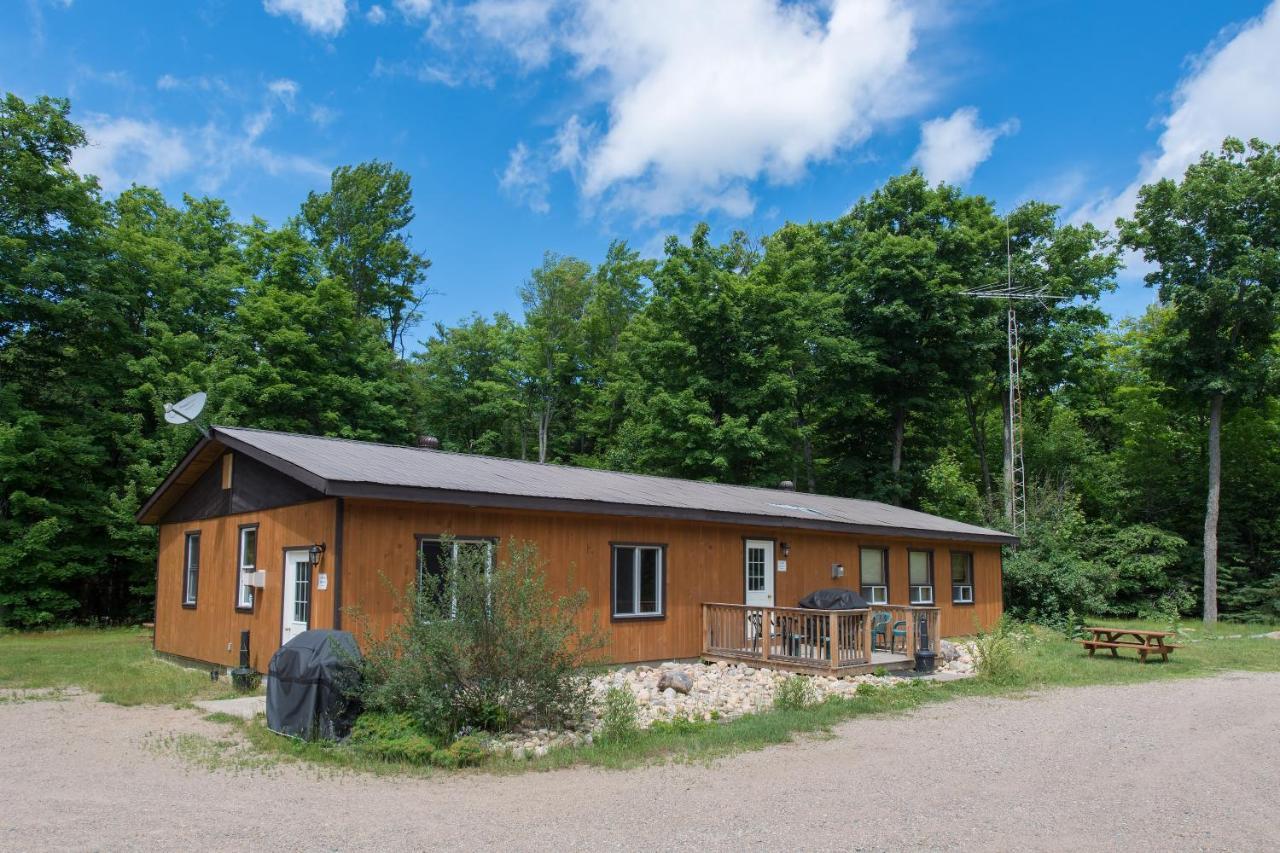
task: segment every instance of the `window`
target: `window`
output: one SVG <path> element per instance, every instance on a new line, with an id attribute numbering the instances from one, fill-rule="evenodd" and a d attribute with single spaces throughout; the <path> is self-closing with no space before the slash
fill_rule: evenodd
<path id="1" fill-rule="evenodd" d="M 934 603 L 933 560 L 933 553 L 929 551 L 910 550 L 908 554 L 909 567 L 910 603 L 914 605 L 929 605 Z"/>
<path id="2" fill-rule="evenodd" d="M 748 592 L 765 591 L 766 571 L 766 552 L 763 547 L 753 546 L 747 549 L 747 559 L 746 563 L 747 571 L 746 579 Z"/>
<path id="3" fill-rule="evenodd" d="M 237 595 L 236 608 L 241 609 L 252 609 L 254 602 L 254 588 L 252 584 L 253 576 L 256 571 L 257 532 L 257 525 L 240 526 L 239 533 L 237 584 Z"/>
<path id="4" fill-rule="evenodd" d="M 664 569 L 665 545 L 613 545 L 613 606 L 612 611 L 614 618 L 661 618 L 664 614 Z"/>
<path id="5" fill-rule="evenodd" d="M 887 559 L 887 549 L 875 548 L 861 548 L 860 555 L 861 591 L 863 597 L 871 604 L 886 604 L 888 600 Z"/>
<path id="6" fill-rule="evenodd" d="M 200 533 L 196 532 L 186 533 L 183 584 L 183 606 L 193 607 L 196 605 L 198 589 L 200 550 Z"/>
<path id="7" fill-rule="evenodd" d="M 295 567 L 294 580 L 294 622 L 309 625 L 311 580 L 312 566 L 309 560 L 298 562 Z"/>
<path id="8" fill-rule="evenodd" d="M 952 602 L 958 604 L 972 604 L 974 600 L 973 571 L 972 554 L 965 552 L 951 552 Z"/>
<path id="9" fill-rule="evenodd" d="M 450 561 L 456 561 L 471 554 L 479 554 L 483 560 L 487 572 L 493 568 L 493 540 L 483 539 L 455 539 L 443 540 L 435 538 L 420 538 L 419 543 L 417 584 L 419 591 L 431 584 L 437 592 L 443 596 Z M 456 596 L 450 595 L 450 612 L 456 614 Z"/>

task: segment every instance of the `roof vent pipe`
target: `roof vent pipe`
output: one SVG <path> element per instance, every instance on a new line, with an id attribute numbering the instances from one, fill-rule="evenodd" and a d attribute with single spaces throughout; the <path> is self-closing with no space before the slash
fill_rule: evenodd
<path id="1" fill-rule="evenodd" d="M 428 435 L 420 435 L 417 440 L 417 445 L 419 449 L 440 450 L 440 442 L 437 437 Z"/>
<path id="2" fill-rule="evenodd" d="M 784 480 L 779 483 L 778 488 L 785 491 L 795 491 L 795 483 L 790 480 Z"/>

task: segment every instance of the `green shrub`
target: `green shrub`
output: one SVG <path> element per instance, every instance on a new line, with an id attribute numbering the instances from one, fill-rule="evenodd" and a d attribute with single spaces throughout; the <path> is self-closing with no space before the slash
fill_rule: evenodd
<path id="1" fill-rule="evenodd" d="M 410 715 L 422 729 L 450 741 L 464 728 L 498 732 L 520 725 L 555 727 L 583 718 L 588 706 L 590 673 L 587 669 L 608 640 L 594 625 L 583 631 L 579 618 L 588 601 L 585 589 L 564 597 L 548 592 L 542 567 L 532 544 L 507 542 L 503 558 L 490 568 L 486 549 L 458 547 L 458 558 L 447 560 L 442 579 L 424 571 L 422 588 L 408 590 L 399 598 L 397 610 L 405 616 L 383 639 L 366 630 L 360 699 L 368 710 Z"/>
<path id="2" fill-rule="evenodd" d="M 424 765 L 432 763 L 437 749 L 436 745 L 428 735 L 422 731 L 413 717 L 407 714 L 373 713 L 362 714 L 354 724 L 349 740 L 352 747 L 363 755 L 385 761 Z"/>
<path id="3" fill-rule="evenodd" d="M 1019 680 L 1025 669 L 1025 638 L 1019 633 L 1011 620 L 1004 618 L 990 632 L 979 632 L 973 642 L 976 673 L 981 677 L 996 684 L 1006 684 Z"/>
<path id="4" fill-rule="evenodd" d="M 437 750 L 434 756 L 435 763 L 440 766 L 457 768 L 475 766 L 483 762 L 489 755 L 482 742 L 475 736 L 468 735 L 456 739 L 447 749 Z"/>
<path id="5" fill-rule="evenodd" d="M 601 716 L 600 734 L 603 741 L 619 743 L 629 741 L 635 737 L 639 730 L 638 723 L 638 705 L 634 694 L 629 688 L 611 687 L 605 694 Z"/>
<path id="6" fill-rule="evenodd" d="M 780 710 L 792 711 L 801 710 L 815 703 L 817 697 L 810 678 L 802 675 L 792 675 L 780 683 L 776 690 L 774 698 L 774 707 Z"/>
<path id="7" fill-rule="evenodd" d="M 709 727 L 711 723 L 701 720 L 695 720 L 683 715 L 677 715 L 668 720 L 655 720 L 650 726 L 650 731 L 659 734 L 687 734 L 699 731 Z"/>

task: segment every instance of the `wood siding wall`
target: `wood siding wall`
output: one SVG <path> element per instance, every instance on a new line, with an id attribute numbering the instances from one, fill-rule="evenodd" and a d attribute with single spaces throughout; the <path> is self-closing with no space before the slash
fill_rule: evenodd
<path id="1" fill-rule="evenodd" d="M 537 545 L 552 588 L 567 592 L 570 575 L 575 588 L 587 588 L 592 607 L 611 634 L 610 659 L 617 663 L 697 656 L 701 651 L 701 603 L 706 602 L 744 602 L 744 539 L 771 539 L 789 544 L 788 571 L 776 574 L 775 597 L 777 605 L 792 605 L 814 589 L 836 586 L 858 589 L 858 548 L 866 546 L 889 548 L 889 603 L 905 605 L 909 601 L 907 547 L 935 552 L 935 597 L 940 608 L 942 636 L 966 634 L 993 625 L 1002 613 L 1001 554 L 999 545 L 937 542 L 889 537 L 878 538 L 804 530 L 756 529 L 734 525 L 668 520 L 467 508 L 458 506 L 346 500 L 343 584 L 343 605 L 358 604 L 376 633 L 390 625 L 395 590 L 405 590 L 415 573 L 415 534 L 449 533 L 459 538 L 484 537 L 533 541 Z M 661 620 L 610 621 L 611 542 L 667 545 L 666 616 Z M 951 605 L 949 551 L 964 550 L 974 554 L 974 605 Z M 845 577 L 836 581 L 830 577 L 833 562 L 845 565 Z"/>
<path id="2" fill-rule="evenodd" d="M 159 535 L 155 647 L 159 651 L 196 660 L 231 666 L 238 665 L 240 630 L 251 630 L 251 666 L 262 673 L 281 641 L 283 553 L 287 549 L 334 542 L 335 499 L 326 500 L 192 521 L 161 524 Z M 258 523 L 257 565 L 266 572 L 266 587 L 256 590 L 252 612 L 236 609 L 239 568 L 238 542 L 240 525 Z M 182 606 L 185 534 L 198 530 L 202 536 L 197 602 L 194 609 Z M 333 627 L 333 581 L 331 573 L 327 591 L 319 590 L 314 578 L 312 587 L 311 628 Z M 318 571 L 332 573 L 332 552 L 327 553 Z"/>
<path id="3" fill-rule="evenodd" d="M 415 534 L 526 540 L 536 543 L 553 591 L 587 588 L 593 612 L 612 636 L 608 658 L 617 663 L 697 656 L 701 650 L 701 603 L 708 602 L 741 603 L 744 599 L 744 539 L 768 539 L 789 544 L 788 571 L 775 574 L 775 604 L 788 607 L 815 589 L 834 586 L 859 588 L 858 549 L 865 546 L 889 548 L 889 603 L 909 603 L 907 548 L 934 551 L 935 591 L 943 637 L 990 627 L 1002 614 L 1001 553 L 998 545 L 931 541 L 684 521 L 473 508 L 455 506 L 349 499 L 345 500 L 341 594 L 345 612 L 356 606 L 374 633 L 383 633 L 394 621 L 394 590 L 404 590 L 416 575 Z M 328 590 L 313 589 L 312 628 L 333 627 L 335 500 L 329 500 L 161 526 L 157 596 L 156 647 L 158 651 L 231 666 L 237 664 L 240 629 L 252 630 L 252 667 L 263 672 L 281 639 L 283 549 L 325 542 L 330 546 L 320 571 L 330 573 Z M 660 620 L 610 621 L 611 542 L 666 545 L 666 615 Z M 251 614 L 235 610 L 239 524 L 259 523 L 259 567 L 268 573 Z M 198 603 L 194 610 L 181 607 L 184 533 L 198 529 L 203 533 Z M 953 549 L 974 554 L 974 605 L 951 605 L 949 556 Z M 360 635 L 363 627 L 348 615 L 342 626 Z M 831 564 L 843 563 L 846 576 L 832 580 Z"/>

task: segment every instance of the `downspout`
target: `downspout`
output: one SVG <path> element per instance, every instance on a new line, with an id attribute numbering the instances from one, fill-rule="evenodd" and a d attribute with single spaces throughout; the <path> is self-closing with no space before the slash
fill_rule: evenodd
<path id="1" fill-rule="evenodd" d="M 335 520 L 333 562 L 333 600 L 334 604 L 333 625 L 335 630 L 342 628 L 342 579 L 345 505 L 343 497 L 337 497 L 335 504 Z"/>

